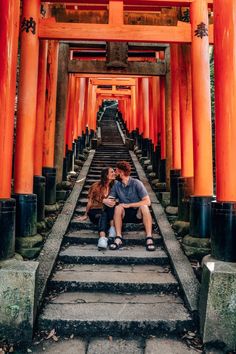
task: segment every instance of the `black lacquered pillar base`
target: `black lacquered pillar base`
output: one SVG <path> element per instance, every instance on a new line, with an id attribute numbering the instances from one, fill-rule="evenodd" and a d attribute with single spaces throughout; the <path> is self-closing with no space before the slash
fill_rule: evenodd
<path id="1" fill-rule="evenodd" d="M 159 179 L 161 183 L 167 182 L 166 181 L 166 159 L 162 159 L 161 161 L 160 159 L 160 172 Z"/>
<path id="2" fill-rule="evenodd" d="M 73 151 L 71 150 L 67 150 L 66 155 L 66 167 L 67 173 L 71 171 L 72 170 L 73 156 Z"/>
<path id="3" fill-rule="evenodd" d="M 181 170 L 179 169 L 173 169 L 175 170 L 170 170 L 170 205 L 176 207 L 178 206 L 178 180 L 181 175 Z"/>
<path id="4" fill-rule="evenodd" d="M 156 173 L 158 179 L 160 179 L 160 169 L 161 155 L 160 146 L 161 145 L 157 144 L 154 154 L 155 154 L 155 168 L 154 172 Z"/>
<path id="5" fill-rule="evenodd" d="M 16 194 L 13 196 L 16 200 L 16 237 L 24 237 L 33 236 L 37 234 L 37 195 L 35 194 Z"/>
<path id="6" fill-rule="evenodd" d="M 66 157 L 64 157 L 63 162 L 63 168 L 62 179 L 63 181 L 67 181 L 67 171 L 68 173 L 67 168 L 67 162 Z"/>
<path id="7" fill-rule="evenodd" d="M 218 260 L 228 262 L 236 262 L 236 202 L 221 202 L 213 201 L 212 204 L 211 230 L 211 232 L 212 257 Z"/>
<path id="8" fill-rule="evenodd" d="M 34 176 L 34 186 L 33 191 L 37 196 L 37 221 L 39 222 L 44 220 L 45 218 L 45 194 L 46 182 L 46 178 L 43 176 Z"/>
<path id="9" fill-rule="evenodd" d="M 46 178 L 45 195 L 45 204 L 48 205 L 52 205 L 56 203 L 56 168 L 48 167 L 43 167 L 42 173 L 45 178 Z"/>
<path id="10" fill-rule="evenodd" d="M 189 200 L 190 202 L 190 197 L 193 193 L 193 177 L 180 177 L 178 180 L 178 220 L 188 222 L 190 217 L 190 205 Z"/>
<path id="11" fill-rule="evenodd" d="M 141 148 L 142 152 L 142 156 L 147 157 L 148 155 L 148 140 L 147 138 L 143 138 L 142 141 L 142 146 Z"/>
<path id="12" fill-rule="evenodd" d="M 8 198 L 10 199 L 0 199 L 0 260 L 5 260 L 10 258 L 14 256 L 15 250 L 15 230 L 16 208 L 16 203 L 15 199 L 14 199 Z"/>
<path id="13" fill-rule="evenodd" d="M 191 196 L 190 199 L 190 235 L 199 238 L 210 238 L 211 228 L 211 204 L 213 200 L 213 196 Z"/>

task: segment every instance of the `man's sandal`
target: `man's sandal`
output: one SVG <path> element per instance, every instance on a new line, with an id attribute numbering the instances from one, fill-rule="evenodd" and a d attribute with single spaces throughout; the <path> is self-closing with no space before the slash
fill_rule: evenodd
<path id="1" fill-rule="evenodd" d="M 154 242 L 154 241 L 153 237 L 149 236 L 151 237 L 146 237 L 146 241 L 145 239 L 146 245 L 146 250 L 149 251 L 155 251 L 156 249 Z M 147 241 L 149 240 L 153 240 L 151 241 L 153 242 L 148 244 Z"/>
<path id="2" fill-rule="evenodd" d="M 112 250 L 117 250 L 123 247 L 124 245 L 124 239 L 122 237 L 118 236 L 117 236 L 113 239 L 115 240 L 109 245 L 109 249 Z M 116 239 L 119 239 L 121 242 L 118 244 L 115 242 Z"/>

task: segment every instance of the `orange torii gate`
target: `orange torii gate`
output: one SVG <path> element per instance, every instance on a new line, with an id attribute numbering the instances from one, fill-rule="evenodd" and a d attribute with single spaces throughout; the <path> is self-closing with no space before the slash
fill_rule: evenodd
<path id="1" fill-rule="evenodd" d="M 194 179 L 190 218 L 192 236 L 209 237 L 209 215 L 205 221 L 213 193 L 211 126 L 209 62 L 209 43 L 213 43 L 213 25 L 208 25 L 208 8 L 212 8 L 213 1 L 199 0 L 146 0 L 134 1 L 137 6 L 190 6 L 191 23 L 179 23 L 175 26 L 125 25 L 123 21 L 124 7 L 130 5 L 131 1 L 115 1 L 103 2 L 109 6 L 109 24 L 100 24 L 60 23 L 51 17 L 43 18 L 40 14 L 40 0 L 23 0 L 21 28 L 21 59 L 19 85 L 19 99 L 17 125 L 14 183 L 14 189 L 18 212 L 17 225 L 17 237 L 36 234 L 36 217 L 31 216 L 36 213 L 36 198 L 33 192 L 33 182 L 35 163 L 35 155 L 34 148 L 37 105 L 38 85 L 37 81 L 39 50 L 39 40 L 88 40 L 123 41 L 171 43 L 174 47 L 178 42 L 178 54 L 173 49 L 171 55 L 179 60 L 180 75 L 173 66 L 172 73 L 179 81 L 179 113 L 173 113 L 173 133 L 176 156 L 172 169 L 181 169 L 181 176 L 185 179 Z M 214 209 L 213 217 L 219 225 L 221 206 L 226 206 L 228 218 L 228 228 L 218 227 L 212 231 L 213 239 L 213 253 L 217 258 L 236 261 L 236 253 L 229 250 L 235 249 L 234 238 L 226 235 L 236 232 L 231 220 L 236 200 L 234 157 L 232 148 L 234 144 L 234 118 L 235 106 L 230 100 L 230 95 L 234 92 L 235 78 L 227 72 L 234 67 L 234 46 L 233 35 L 226 38 L 220 33 L 225 25 L 234 34 L 234 21 L 230 12 L 224 9 L 220 0 L 215 0 L 217 17 L 214 39 L 216 43 L 216 106 L 217 154 L 216 158 L 217 172 L 217 203 L 213 203 Z M 4 20 L 4 32 L 1 32 L 1 65 L 0 78 L 4 88 L 0 95 L 1 106 L 6 107 L 6 118 L 0 117 L 5 128 L 1 129 L 0 170 L 5 172 L 1 175 L 1 200 L 10 200 L 10 191 L 11 179 L 10 168 L 12 159 L 13 131 L 13 104 L 17 43 L 16 31 L 13 31 L 14 18 L 18 17 L 20 3 L 15 1 L 8 0 L 0 5 Z M 149 81 L 144 77 L 140 86 L 143 91 L 143 123 L 143 135 L 150 138 L 149 103 Z M 49 168 L 52 164 L 53 131 L 51 137 L 45 145 L 45 157 L 50 155 Z M 222 67 L 222 46 L 223 42 L 232 55 Z M 89 91 L 89 85 L 85 86 L 85 102 L 95 95 L 94 90 Z M 226 0 L 227 8 L 235 10 L 234 0 Z M 225 234 L 223 245 L 219 251 L 219 244 L 222 239 L 219 233 Z M 219 87 L 224 94 L 224 106 L 220 100 Z M 204 213 L 204 217 L 199 223 L 199 207 Z M 221 11 L 232 21 L 222 20 Z M 83 117 L 87 117 L 86 112 L 88 106 L 84 105 Z M 8 257 L 9 252 L 5 250 L 2 254 L 4 258 Z M 226 107 L 227 98 L 231 104 L 228 111 Z M 8 169 L 4 169 L 3 162 L 7 160 Z M 173 99 L 177 100 L 178 94 L 173 91 Z M 12 43 L 9 57 L 8 43 Z M 21 217 L 30 215 L 30 219 L 25 219 Z M 9 71 L 11 75 L 11 84 L 8 78 Z M 233 89 L 227 91 L 226 84 Z M 181 167 L 179 158 L 181 148 Z M 31 226 L 24 230 L 26 224 Z M 52 108 L 54 99 L 49 106 Z M 37 167 L 40 174 L 41 166 Z M 180 120 L 180 135 L 178 126 Z M 30 209 L 30 213 L 24 212 Z"/>

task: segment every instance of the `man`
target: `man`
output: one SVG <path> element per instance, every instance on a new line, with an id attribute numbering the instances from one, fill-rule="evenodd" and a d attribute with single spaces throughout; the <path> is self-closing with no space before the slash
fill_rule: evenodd
<path id="1" fill-rule="evenodd" d="M 125 161 L 119 161 L 116 166 L 116 174 L 120 181 L 116 181 L 112 188 L 108 198 L 104 199 L 103 203 L 112 208 L 115 204 L 115 199 L 119 199 L 119 204 L 115 208 L 114 219 L 114 223 L 116 231 L 116 236 L 113 243 L 109 246 L 111 250 L 116 250 L 123 246 L 122 227 L 123 222 L 138 223 L 143 222 L 146 233 L 146 251 L 154 251 L 155 247 L 152 235 L 152 218 L 149 209 L 151 203 L 146 189 L 140 180 L 130 177 L 131 167 L 129 163 Z"/>

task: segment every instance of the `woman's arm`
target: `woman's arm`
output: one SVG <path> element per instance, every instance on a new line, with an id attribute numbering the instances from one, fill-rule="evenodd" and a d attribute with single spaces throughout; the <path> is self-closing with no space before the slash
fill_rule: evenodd
<path id="1" fill-rule="evenodd" d="M 84 215 L 79 217 L 78 219 L 81 221 L 87 220 L 88 216 L 88 213 L 91 207 L 92 203 L 92 202 L 91 198 L 89 198 L 86 206 L 86 210 Z"/>

